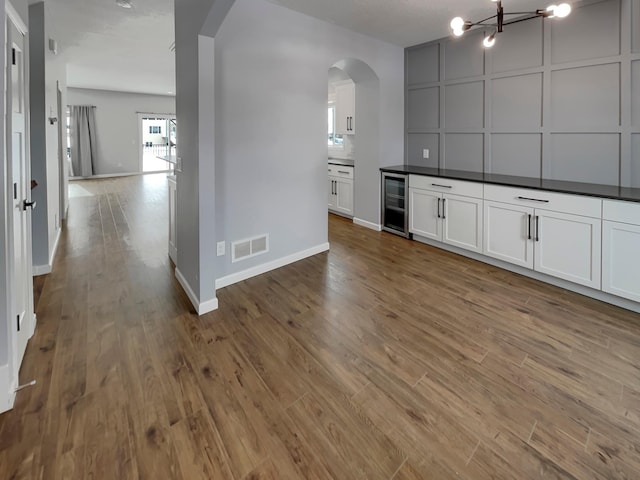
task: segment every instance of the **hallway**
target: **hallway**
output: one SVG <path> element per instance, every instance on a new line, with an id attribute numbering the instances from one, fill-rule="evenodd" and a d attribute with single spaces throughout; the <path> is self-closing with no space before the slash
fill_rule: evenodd
<path id="1" fill-rule="evenodd" d="M 220 310 L 198 318 L 174 278 L 167 252 L 167 187 L 164 173 L 72 183 L 69 215 L 52 273 L 45 280 L 37 307 L 38 326 L 26 352 L 20 381 L 38 380 L 36 385 L 18 393 L 14 410 L 0 416 L 0 478 L 5 479 L 332 479 L 621 479 L 640 478 L 640 326 L 639 315 L 493 267 L 385 233 L 374 232 L 329 215 L 330 251 L 218 291 Z"/>

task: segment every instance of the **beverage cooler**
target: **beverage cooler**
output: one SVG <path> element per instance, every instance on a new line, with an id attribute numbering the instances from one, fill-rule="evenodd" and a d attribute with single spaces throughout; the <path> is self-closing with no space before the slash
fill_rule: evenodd
<path id="1" fill-rule="evenodd" d="M 392 233 L 406 237 L 409 237 L 408 226 L 407 196 L 407 176 L 400 174 L 382 172 L 382 218 L 383 230 Z"/>

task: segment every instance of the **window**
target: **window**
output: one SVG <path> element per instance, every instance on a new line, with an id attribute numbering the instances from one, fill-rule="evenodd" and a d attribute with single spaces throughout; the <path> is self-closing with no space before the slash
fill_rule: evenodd
<path id="1" fill-rule="evenodd" d="M 328 146 L 331 147 L 342 149 L 344 148 L 344 143 L 343 136 L 335 133 L 335 124 L 336 126 L 335 117 L 335 104 L 329 104 L 328 109 Z"/>
<path id="2" fill-rule="evenodd" d="M 149 133 L 152 134 L 161 134 L 161 126 L 149 126 Z"/>

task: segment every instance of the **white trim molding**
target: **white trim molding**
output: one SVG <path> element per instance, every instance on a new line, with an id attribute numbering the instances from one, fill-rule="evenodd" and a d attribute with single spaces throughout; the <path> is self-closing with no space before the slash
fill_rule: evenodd
<path id="1" fill-rule="evenodd" d="M 248 279 L 301 260 L 309 257 L 329 250 L 330 246 L 328 242 L 299 252 L 244 270 L 216 279 L 216 290 Z"/>
<path id="2" fill-rule="evenodd" d="M 198 315 L 203 315 L 217 309 L 218 307 L 218 300 L 215 296 L 212 298 L 203 302 L 200 301 L 193 291 L 189 283 L 176 266 L 175 272 L 175 276 L 189 298 Z"/>
<path id="3" fill-rule="evenodd" d="M 371 229 L 379 232 L 382 231 L 382 225 L 378 224 L 361 219 L 354 217 L 353 219 L 353 223 L 357 225 Z"/>
<path id="4" fill-rule="evenodd" d="M 28 31 L 28 28 L 24 20 L 20 15 L 13 5 L 9 0 L 6 0 L 5 5 L 5 10 L 6 14 L 11 20 L 21 34 L 26 35 Z"/>
<path id="5" fill-rule="evenodd" d="M 0 413 L 2 413 L 12 409 L 14 404 L 16 393 L 15 391 L 16 387 L 15 382 L 12 382 L 10 372 L 9 363 L 4 365 L 0 366 Z"/>
<path id="6" fill-rule="evenodd" d="M 56 239 L 49 259 L 49 263 L 46 265 L 33 265 L 33 276 L 45 275 L 51 273 L 61 234 L 62 229 L 60 227 L 57 232 Z"/>

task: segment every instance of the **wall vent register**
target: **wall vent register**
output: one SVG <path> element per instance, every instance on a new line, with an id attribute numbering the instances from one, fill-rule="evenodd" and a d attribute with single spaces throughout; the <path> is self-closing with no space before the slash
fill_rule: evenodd
<path id="1" fill-rule="evenodd" d="M 232 258 L 232 262 L 243 260 L 265 253 L 269 251 L 269 237 L 267 233 L 259 236 L 254 237 L 234 242 L 231 244 Z"/>

